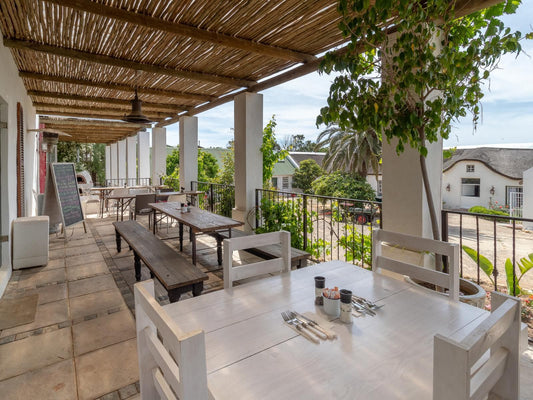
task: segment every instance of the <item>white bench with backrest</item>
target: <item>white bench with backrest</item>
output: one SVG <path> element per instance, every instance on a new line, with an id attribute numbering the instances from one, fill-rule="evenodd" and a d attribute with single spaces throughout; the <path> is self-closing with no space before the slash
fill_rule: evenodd
<path id="1" fill-rule="evenodd" d="M 183 332 L 158 303 L 154 296 L 154 280 L 147 280 L 134 285 L 137 340 L 137 346 L 139 365 L 141 399 L 148 400 L 158 399 L 203 400 L 213 399 L 207 384 L 205 337 L 204 331 Z"/>
<path id="2" fill-rule="evenodd" d="M 459 270 L 457 264 L 459 257 L 459 245 L 440 241 L 387 231 L 377 228 L 373 230 L 372 243 L 372 271 L 377 272 L 384 269 L 403 275 L 444 288 L 448 289 L 450 300 L 459 301 Z M 436 255 L 443 255 L 448 257 L 448 269 L 449 273 L 445 273 L 422 267 L 402 261 L 396 260 L 383 255 L 383 244 L 385 244 L 391 247 L 420 252 L 430 252 Z"/>
<path id="3" fill-rule="evenodd" d="M 223 266 L 224 288 L 228 288 L 232 287 L 234 281 L 244 279 L 276 272 L 290 272 L 291 268 L 291 258 L 290 233 L 285 231 L 279 231 L 249 236 L 236 237 L 229 239 L 224 239 L 223 244 Z M 263 246 L 273 245 L 274 244 L 280 245 L 281 249 L 281 257 L 238 266 L 233 266 L 233 252 L 240 250 Z"/>
<path id="4" fill-rule="evenodd" d="M 481 322 L 473 331 L 460 341 L 438 334 L 434 338 L 433 400 L 446 400 L 451 399 L 458 400 L 491 399 L 519 400 L 520 396 L 519 371 L 520 343 L 520 299 L 496 292 L 491 292 L 491 315 Z"/>

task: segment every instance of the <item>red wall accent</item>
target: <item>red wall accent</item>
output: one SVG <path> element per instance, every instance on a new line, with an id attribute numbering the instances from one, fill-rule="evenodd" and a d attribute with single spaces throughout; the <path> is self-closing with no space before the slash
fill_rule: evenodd
<path id="1" fill-rule="evenodd" d="M 39 185 L 40 193 L 44 193 L 45 189 L 46 175 L 46 154 L 43 150 L 42 152 L 43 133 L 41 131 L 39 134 L 39 144 L 38 142 L 39 148 Z M 44 124 L 40 124 L 38 128 L 42 129 L 46 126 Z"/>

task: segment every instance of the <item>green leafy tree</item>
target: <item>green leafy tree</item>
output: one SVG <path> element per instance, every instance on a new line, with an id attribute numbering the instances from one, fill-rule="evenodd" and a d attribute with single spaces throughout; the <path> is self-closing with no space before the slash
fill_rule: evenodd
<path id="1" fill-rule="evenodd" d="M 232 139 L 228 144 L 227 149 L 228 147 L 229 151 L 225 152 L 222 159 L 222 170 L 217 178 L 217 182 L 223 184 L 227 184 L 229 185 L 234 184 L 235 167 L 234 162 L 234 142 Z"/>
<path id="2" fill-rule="evenodd" d="M 261 147 L 261 151 L 263 155 L 263 188 L 269 188 L 274 166 L 277 162 L 286 158 L 288 154 L 288 150 L 275 150 L 280 147 L 277 144 L 274 130 L 276 125 L 275 116 L 272 116 L 271 120 L 267 124 L 263 131 L 263 142 Z"/>
<path id="3" fill-rule="evenodd" d="M 166 162 L 166 174 L 169 175 L 173 174 L 178 167 L 179 169 L 179 157 L 180 159 L 179 150 L 179 146 L 177 146 L 171 153 L 167 155 Z"/>
<path id="4" fill-rule="evenodd" d="M 312 188 L 315 194 L 319 195 L 354 199 L 361 200 L 375 200 L 375 193 L 372 187 L 362 178 L 344 172 L 336 171 L 336 172 L 318 177 L 312 184 Z"/>
<path id="5" fill-rule="evenodd" d="M 312 182 L 324 173 L 321 167 L 313 160 L 309 159 L 310 160 L 303 160 L 300 164 L 299 168 L 295 172 L 293 176 L 293 186 L 300 189 L 305 193 L 311 193 L 312 189 Z"/>
<path id="6" fill-rule="evenodd" d="M 470 112 L 475 126 L 478 122 L 484 83 L 497 66 L 502 54 L 513 52 L 519 53 L 522 34 L 506 28 L 500 17 L 504 14 L 514 13 L 521 2 L 511 0 L 465 16 L 455 8 L 455 2 L 446 0 L 432 0 L 417 2 L 401 0 L 380 0 L 373 2 L 366 0 L 340 0 L 337 7 L 341 17 L 339 26 L 343 34 L 350 42 L 342 52 L 328 53 L 320 69 L 327 74 L 335 70 L 339 73 L 331 86 L 327 106 L 322 109 L 316 124 L 337 124 L 343 130 L 365 131 L 371 128 L 385 140 L 395 139 L 397 154 L 409 145 L 420 153 L 420 166 L 435 240 L 440 238 L 436 209 L 431 194 L 425 158 L 427 154 L 426 142 L 436 142 L 440 137 L 448 138 L 452 122 Z"/>
<path id="7" fill-rule="evenodd" d="M 105 183 L 105 144 L 99 143 L 88 143 L 66 142 L 59 141 L 57 146 L 58 158 L 58 162 L 67 162 L 75 164 L 76 171 L 81 171 L 85 170 L 89 172 L 94 183 Z"/>
<path id="8" fill-rule="evenodd" d="M 198 181 L 203 182 L 209 182 L 213 180 L 217 176 L 218 172 L 218 164 L 216 158 L 212 155 L 202 150 L 199 150 L 198 155 Z"/>
<path id="9" fill-rule="evenodd" d="M 381 140 L 378 134 L 372 129 L 361 131 L 349 129 L 344 130 L 337 127 L 330 127 L 319 134 L 316 147 L 320 149 L 326 149 L 326 154 L 323 161 L 324 168 L 330 171 L 340 170 L 350 172 L 366 178 L 369 167 L 372 167 L 374 173 L 377 175 L 379 171 L 379 166 L 381 159 Z"/>

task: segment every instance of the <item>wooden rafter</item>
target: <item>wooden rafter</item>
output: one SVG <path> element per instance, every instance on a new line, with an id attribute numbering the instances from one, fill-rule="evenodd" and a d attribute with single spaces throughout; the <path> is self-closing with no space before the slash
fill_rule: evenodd
<path id="1" fill-rule="evenodd" d="M 256 83 L 255 81 L 200 72 L 183 70 L 129 60 L 73 49 L 30 41 L 11 38 L 4 38 L 4 46 L 21 50 L 29 50 L 51 54 L 90 62 L 142 71 L 194 80 L 230 85 L 236 87 L 247 87 Z"/>
<path id="2" fill-rule="evenodd" d="M 78 112 L 74 111 L 59 111 L 43 109 L 37 109 L 37 114 L 41 115 L 50 116 L 63 116 L 78 117 L 99 119 L 108 120 L 122 120 L 123 115 L 99 113 Z M 155 122 L 164 120 L 162 118 L 154 117 L 149 115 L 144 114 L 150 119 Z"/>
<path id="3" fill-rule="evenodd" d="M 121 105 L 129 105 L 131 104 L 130 100 L 126 100 L 111 98 L 106 98 L 90 96 L 85 96 L 53 92 L 29 90 L 27 92 L 29 96 L 34 96 L 58 99 L 89 102 L 103 103 Z M 143 108 L 155 108 L 161 110 L 169 110 L 178 112 L 187 109 L 187 107 L 183 105 L 169 104 L 145 102 L 143 101 Z"/>
<path id="4" fill-rule="evenodd" d="M 62 83 L 101 88 L 127 92 L 132 93 L 134 89 L 134 85 L 128 85 L 109 82 L 102 83 L 84 79 L 78 79 L 59 76 L 49 75 L 26 71 L 22 71 L 18 74 L 23 78 Z M 138 86 L 138 93 L 141 94 L 152 95 L 164 97 L 189 99 L 199 101 L 210 101 L 216 99 L 216 97 L 207 95 L 169 90 L 165 90 L 152 88 L 142 87 Z"/>
<path id="5" fill-rule="evenodd" d="M 66 126 L 90 126 L 111 128 L 130 129 L 139 128 L 143 128 L 147 126 L 147 124 L 141 124 L 125 122 L 112 122 L 96 121 L 88 119 L 70 118 L 53 119 L 51 118 L 42 118 L 40 123 L 50 124 Z"/>
<path id="6" fill-rule="evenodd" d="M 112 115 L 122 116 L 129 113 L 131 111 L 131 107 L 121 107 L 117 108 L 113 107 L 98 107 L 81 105 L 69 104 L 68 105 L 45 102 L 33 102 L 34 107 L 39 110 L 62 111 L 84 111 L 97 114 L 100 113 Z M 144 115 L 153 117 L 164 118 L 173 115 L 174 112 L 167 110 L 157 111 L 152 109 L 150 110 L 143 111 Z"/>
<path id="7" fill-rule="evenodd" d="M 78 10 L 87 12 L 109 18 L 115 19 L 134 24 L 147 27 L 151 29 L 163 31 L 195 39 L 259 54 L 286 60 L 300 62 L 310 62 L 316 58 L 312 55 L 292 50 L 264 44 L 245 39 L 214 32 L 183 24 L 165 21 L 157 18 L 128 11 L 118 8 L 96 3 L 88 0 L 43 0 L 45 1 Z"/>

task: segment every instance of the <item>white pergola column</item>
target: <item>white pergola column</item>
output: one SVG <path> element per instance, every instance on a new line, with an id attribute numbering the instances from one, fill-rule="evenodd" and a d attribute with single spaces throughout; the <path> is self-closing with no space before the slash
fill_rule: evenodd
<path id="1" fill-rule="evenodd" d="M 262 143 L 263 125 L 263 95 L 255 93 L 243 93 L 236 96 L 234 100 L 234 120 L 235 178 L 235 207 L 232 214 L 234 219 L 245 222 L 247 214 L 255 206 L 255 189 L 262 188 L 262 172 L 263 168 L 261 148 Z M 253 228 L 245 225 L 244 230 L 250 230 Z"/>
<path id="2" fill-rule="evenodd" d="M 136 144 L 137 144 L 136 136 L 131 136 L 126 138 L 126 149 L 127 169 L 126 174 L 128 179 L 129 185 L 134 185 L 138 184 L 137 179 L 137 148 Z"/>
<path id="3" fill-rule="evenodd" d="M 533 167 L 523 172 L 523 207 L 522 209 L 523 213 L 523 217 L 529 219 L 533 219 Z M 524 229 L 529 230 L 533 230 L 533 222 L 524 221 L 523 224 Z"/>
<path id="4" fill-rule="evenodd" d="M 126 171 L 126 139 L 125 139 L 118 141 L 118 154 L 117 158 L 118 168 L 118 174 L 119 184 L 120 186 L 124 185 L 127 181 L 126 180 L 127 176 Z"/>
<path id="5" fill-rule="evenodd" d="M 180 187 L 183 187 L 187 190 L 191 190 L 191 181 L 198 181 L 198 118 L 194 117 L 184 116 L 179 119 L 180 173 Z"/>
<path id="6" fill-rule="evenodd" d="M 157 186 L 160 182 L 160 177 L 166 174 L 166 128 L 152 128 L 152 149 L 151 160 L 152 170 L 151 168 L 152 176 L 152 184 Z"/>
<path id="7" fill-rule="evenodd" d="M 382 160 L 383 172 L 382 184 L 383 196 L 383 229 L 422 237 L 433 238 L 429 211 L 423 184 L 418 151 L 413 149 L 407 145 L 404 152 L 398 156 L 395 149 L 396 145 L 395 139 L 390 145 L 384 139 Z M 427 145 L 428 153 L 426 161 L 431 189 L 440 226 L 441 207 L 442 203 L 441 197 L 442 175 L 442 139 L 437 142 Z"/>
<path id="8" fill-rule="evenodd" d="M 150 133 L 147 131 L 141 131 L 137 133 L 138 159 L 138 175 L 140 184 L 147 184 L 146 179 L 150 178 Z"/>
<path id="9" fill-rule="evenodd" d="M 112 181 L 110 186 L 115 186 L 117 185 L 118 173 L 118 146 L 116 142 L 111 144 L 110 149 L 110 154 L 111 166 L 110 171 L 111 173 L 110 178 Z"/>
<path id="10" fill-rule="evenodd" d="M 106 145 L 105 150 L 105 177 L 106 181 L 109 179 L 111 179 L 111 149 L 110 145 Z"/>

